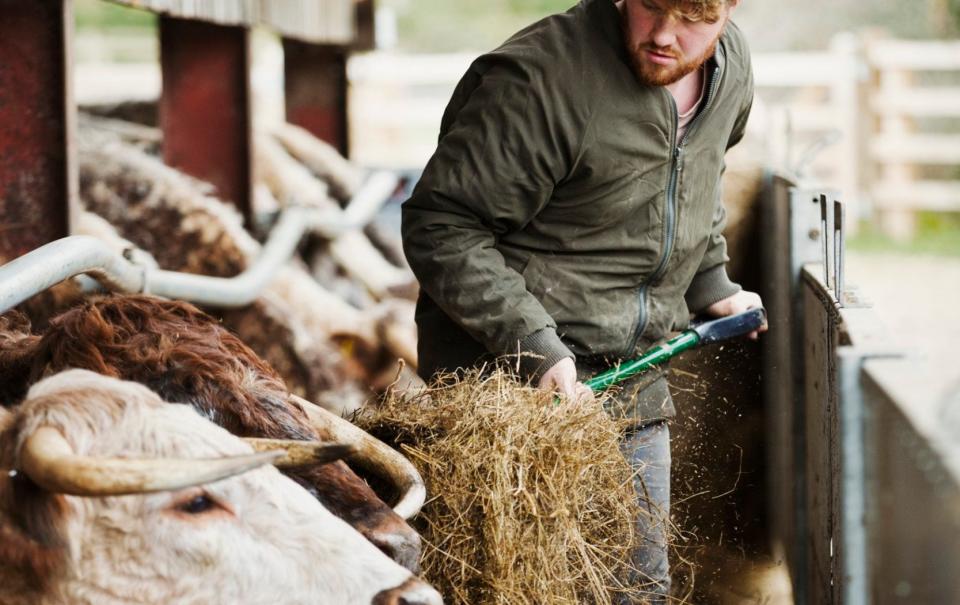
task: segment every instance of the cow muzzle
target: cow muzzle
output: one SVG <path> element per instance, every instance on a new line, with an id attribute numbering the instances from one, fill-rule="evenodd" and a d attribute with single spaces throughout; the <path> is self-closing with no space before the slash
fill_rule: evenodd
<path id="1" fill-rule="evenodd" d="M 400 586 L 377 594 L 370 605 L 442 605 L 443 599 L 437 591 L 427 584 L 415 578 L 410 578 Z"/>

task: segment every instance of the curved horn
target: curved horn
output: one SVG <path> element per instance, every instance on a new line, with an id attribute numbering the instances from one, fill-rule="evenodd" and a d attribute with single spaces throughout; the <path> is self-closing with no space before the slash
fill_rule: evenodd
<path id="1" fill-rule="evenodd" d="M 245 442 L 252 446 L 255 451 L 260 452 L 280 451 L 285 455 L 273 461 L 274 466 L 281 468 L 292 468 L 332 462 L 355 454 L 357 450 L 352 444 L 328 443 L 323 443 L 316 441 L 305 441 L 257 438 L 242 438 Z"/>
<path id="2" fill-rule="evenodd" d="M 409 519 L 419 512 L 426 500 L 426 491 L 423 480 L 413 464 L 398 452 L 349 422 L 310 402 L 292 394 L 291 398 L 302 406 L 306 412 L 312 425 L 319 431 L 321 435 L 339 443 L 348 443 L 356 447 L 356 454 L 351 457 L 351 461 L 382 477 L 389 479 L 398 489 L 401 495 L 398 501 L 393 507 L 394 512 L 404 519 Z"/>
<path id="3" fill-rule="evenodd" d="M 26 439 L 21 454 L 21 466 L 24 473 L 37 484 L 48 491 L 79 496 L 99 497 L 175 490 L 224 479 L 269 463 L 282 456 L 283 452 L 276 451 L 212 459 L 136 459 L 100 458 L 77 455 L 60 432 L 50 427 L 41 427 Z"/>

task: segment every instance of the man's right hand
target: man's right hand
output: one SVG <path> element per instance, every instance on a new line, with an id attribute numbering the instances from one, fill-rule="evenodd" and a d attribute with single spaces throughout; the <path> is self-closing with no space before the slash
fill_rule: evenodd
<path id="1" fill-rule="evenodd" d="M 567 398 L 582 403 L 594 401 L 594 395 L 591 389 L 577 380 L 576 366 L 572 358 L 566 357 L 554 365 L 545 372 L 538 383 L 538 388 L 554 392 Z"/>

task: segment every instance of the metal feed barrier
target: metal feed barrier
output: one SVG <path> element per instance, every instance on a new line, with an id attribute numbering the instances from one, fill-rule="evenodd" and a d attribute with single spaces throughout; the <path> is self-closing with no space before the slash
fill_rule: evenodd
<path id="1" fill-rule="evenodd" d="M 797 184 L 775 174 L 768 179 L 763 200 L 764 296 L 771 324 L 764 351 L 764 397 L 768 412 L 768 467 L 774 552 L 789 565 L 796 603 L 816 605 L 833 603 L 849 605 L 899 603 L 932 604 L 960 603 L 960 409 L 960 398 L 937 402 L 927 365 L 892 347 L 872 309 L 861 302 L 858 291 L 844 288 L 842 272 L 842 207 L 831 213 L 832 193 Z"/>

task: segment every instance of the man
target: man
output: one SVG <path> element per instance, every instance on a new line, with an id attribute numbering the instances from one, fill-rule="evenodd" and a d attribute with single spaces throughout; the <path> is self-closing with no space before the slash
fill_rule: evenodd
<path id="1" fill-rule="evenodd" d="M 421 375 L 471 366 L 490 358 L 512 354 L 522 374 L 543 388 L 587 402 L 592 396 L 580 380 L 636 355 L 687 323 L 691 312 L 723 317 L 761 304 L 759 297 L 732 283 L 726 275 L 725 213 L 719 197 L 724 152 L 742 137 L 754 92 L 749 57 L 743 36 L 729 20 L 740 0 L 585 0 L 565 13 L 551 16 L 517 33 L 499 48 L 477 59 L 459 83 L 443 117 L 439 144 L 410 200 L 402 207 L 405 252 L 422 286 L 417 315 Z M 634 562 L 647 577 L 654 603 L 670 590 L 666 543 L 669 512 L 669 432 L 665 420 L 675 415 L 663 369 L 631 380 L 610 404 L 611 415 L 633 419 L 637 428 L 624 437 L 624 452 L 639 471 L 637 490 L 650 514 L 637 522 L 641 540 Z"/>

